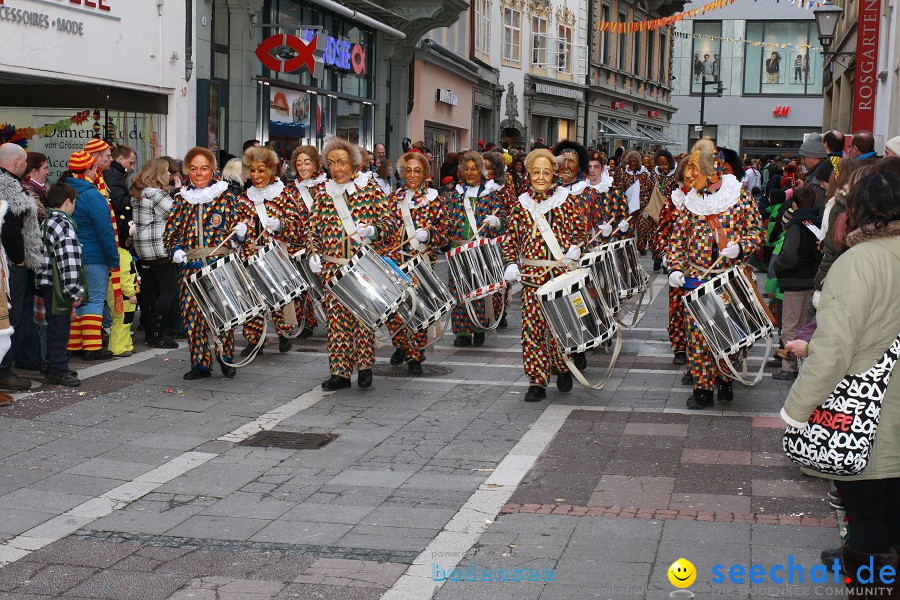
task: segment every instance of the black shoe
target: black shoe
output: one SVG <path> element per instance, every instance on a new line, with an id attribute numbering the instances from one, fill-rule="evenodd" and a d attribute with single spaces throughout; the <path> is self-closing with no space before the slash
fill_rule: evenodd
<path id="1" fill-rule="evenodd" d="M 731 380 L 718 379 L 718 384 L 717 395 L 719 402 L 728 403 L 732 401 L 734 397 L 732 382 Z"/>
<path id="2" fill-rule="evenodd" d="M 678 365 L 685 365 L 687 362 L 686 351 L 675 351 L 673 359 L 673 364 Z"/>
<path id="3" fill-rule="evenodd" d="M 232 366 L 226 365 L 221 357 L 217 356 L 216 359 L 220 365 L 222 374 L 224 378 L 230 379 L 235 377 L 237 372 L 237 368 Z"/>
<path id="4" fill-rule="evenodd" d="M 657 272 L 661 270 L 662 264 L 662 260 L 660 259 L 655 259 L 653 264 L 653 268 L 654 272 Z"/>
<path id="5" fill-rule="evenodd" d="M 692 374 L 688 371 L 686 372 L 685 372 L 681 379 L 681 384 L 684 385 L 693 385 L 694 381 Z"/>
<path id="6" fill-rule="evenodd" d="M 102 350 L 85 350 L 82 355 L 82 359 L 86 361 L 92 361 L 107 360 L 113 357 L 112 351 L 100 349 Z"/>
<path id="7" fill-rule="evenodd" d="M 410 360 L 407 365 L 409 374 L 412 375 L 419 376 L 423 375 L 423 370 L 421 362 L 414 360 Z"/>
<path id="8" fill-rule="evenodd" d="M 299 339 L 306 339 L 311 338 L 314 332 L 313 328 L 306 327 L 305 326 L 298 336 Z"/>
<path id="9" fill-rule="evenodd" d="M 170 338 L 177 339 L 184 339 L 187 337 L 186 333 L 182 331 L 170 330 L 163 333 Z"/>
<path id="10" fill-rule="evenodd" d="M 641 256 L 645 256 L 647 254 L 647 250 L 645 249 L 643 250 L 639 250 L 640 257 Z"/>
<path id="11" fill-rule="evenodd" d="M 82 357 L 83 355 L 84 350 L 70 350 L 72 351 L 67 350 L 66 353 L 68 358 L 75 358 Z"/>
<path id="12" fill-rule="evenodd" d="M 556 385 L 558 390 L 562 393 L 566 393 L 571 391 L 573 387 L 573 375 L 569 372 L 557 374 L 557 378 Z"/>
<path id="13" fill-rule="evenodd" d="M 153 339 L 149 339 L 145 342 L 148 346 L 156 348 L 177 349 L 179 346 L 178 342 L 160 335 Z"/>
<path id="14" fill-rule="evenodd" d="M 292 339 L 284 337 L 279 337 L 279 353 L 285 353 L 289 352 L 292 348 L 293 344 Z"/>
<path id="15" fill-rule="evenodd" d="M 36 362 L 25 363 L 15 362 L 14 365 L 15 369 L 37 372 L 41 372 L 47 362 L 43 361 L 34 361 Z"/>
<path id="16" fill-rule="evenodd" d="M 795 372 L 781 370 L 781 371 L 772 374 L 772 378 L 776 380 L 788 381 L 792 381 L 796 379 L 798 374 L 799 373 Z"/>
<path id="17" fill-rule="evenodd" d="M 840 567 L 841 553 L 842 555 L 842 548 L 838 547 L 839 548 L 824 550 L 820 556 L 822 564 L 829 568 L 831 568 L 835 563 L 835 561 L 838 561 Z M 841 567 L 841 573 L 843 570 Z"/>
<path id="18" fill-rule="evenodd" d="M 26 391 L 31 388 L 31 380 L 20 378 L 16 375 L 11 373 L 10 375 L 0 380 L 0 390 L 16 392 Z"/>
<path id="19" fill-rule="evenodd" d="M 256 342 L 247 346 L 241 350 L 240 355 L 242 357 L 248 357 L 253 351 L 256 346 Z M 261 346 L 256 354 L 258 356 L 263 354 L 263 349 Z"/>
<path id="20" fill-rule="evenodd" d="M 321 388 L 327 390 L 337 390 L 351 387 L 351 379 L 332 374 L 330 378 L 322 383 Z"/>
<path id="21" fill-rule="evenodd" d="M 373 376 L 371 368 L 369 369 L 363 369 L 358 372 L 358 378 L 357 382 L 359 387 L 364 388 L 368 388 L 372 386 Z"/>
<path id="22" fill-rule="evenodd" d="M 472 344 L 477 347 L 483 346 L 485 339 L 485 332 L 475 332 L 473 336 Z"/>
<path id="23" fill-rule="evenodd" d="M 573 362 L 574 366 L 580 371 L 584 371 L 587 367 L 587 361 L 585 353 L 575 353 L 573 356 Z"/>
<path id="24" fill-rule="evenodd" d="M 396 348 L 392 355 L 390 359 L 390 364 L 394 366 L 400 365 L 404 362 L 406 357 L 405 352 L 402 348 Z"/>
<path id="25" fill-rule="evenodd" d="M 507 319 L 505 313 L 501 318 L 498 325 L 499 328 L 504 329 L 508 328 L 508 324 Z"/>
<path id="26" fill-rule="evenodd" d="M 466 347 L 471 345 L 472 343 L 471 337 L 462 335 L 456 337 L 454 341 L 454 347 Z"/>
<path id="27" fill-rule="evenodd" d="M 46 375 L 46 379 L 48 383 L 72 387 L 80 386 L 81 382 L 78 378 L 71 373 L 67 373 L 66 375 L 62 376 Z"/>
<path id="28" fill-rule="evenodd" d="M 195 380 L 203 378 L 211 378 L 211 370 L 203 369 L 199 367 L 192 367 L 190 371 L 186 373 L 183 377 L 183 379 L 188 380 Z"/>
<path id="29" fill-rule="evenodd" d="M 694 389 L 692 396 L 687 400 L 686 405 L 689 409 L 697 410 L 713 406 L 714 404 L 713 391 L 711 390 Z"/>
<path id="30" fill-rule="evenodd" d="M 536 386 L 532 385 L 529 388 L 524 398 L 524 402 L 540 402 L 546 398 L 546 392 L 544 388 L 540 386 Z"/>

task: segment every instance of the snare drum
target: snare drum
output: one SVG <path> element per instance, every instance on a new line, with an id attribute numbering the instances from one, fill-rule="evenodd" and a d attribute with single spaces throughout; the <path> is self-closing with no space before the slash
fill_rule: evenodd
<path id="1" fill-rule="evenodd" d="M 309 292 L 314 300 L 318 303 L 322 302 L 325 296 L 325 290 L 320 278 L 319 274 L 312 272 L 309 266 L 309 260 L 310 254 L 305 248 L 293 254 L 292 257 L 293 261 L 300 272 L 307 285 Z"/>
<path id="2" fill-rule="evenodd" d="M 277 310 L 298 298 L 308 287 L 301 274 L 280 243 L 273 241 L 258 250 L 255 254 L 246 259 L 246 267 L 248 274 L 263 297 L 265 303 L 270 310 Z"/>
<path id="3" fill-rule="evenodd" d="M 562 353 L 568 355 L 579 353 L 598 346 L 614 337 L 620 329 L 613 313 L 605 302 L 603 293 L 591 269 L 581 268 L 559 276 L 547 282 L 535 291 L 546 319 Z"/>
<path id="4" fill-rule="evenodd" d="M 619 280 L 613 256 L 608 245 L 600 245 L 582 256 L 579 263 L 580 268 L 589 268 L 593 273 L 594 277 L 602 292 L 607 305 L 613 313 L 618 313 L 621 300 L 620 291 L 618 285 Z"/>
<path id="5" fill-rule="evenodd" d="M 740 267 L 733 267 L 694 289 L 687 292 L 683 298 L 685 306 L 695 321 L 717 362 L 723 362 L 736 378 L 744 382 L 744 378 L 739 376 L 731 358 L 740 351 L 749 349 L 756 342 L 765 339 L 769 344 L 774 329 L 756 292 Z"/>
<path id="6" fill-rule="evenodd" d="M 649 277 L 639 262 L 635 240 L 633 237 L 611 242 L 607 246 L 612 255 L 616 273 L 617 283 L 621 299 L 626 300 L 636 295 L 646 292 L 649 286 Z"/>
<path id="7" fill-rule="evenodd" d="M 187 278 L 188 289 L 197 303 L 211 331 L 219 337 L 263 313 L 266 308 L 264 301 L 237 254 L 229 254 L 204 267 Z"/>
<path id="8" fill-rule="evenodd" d="M 468 242 L 451 250 L 447 254 L 450 273 L 456 286 L 461 301 L 473 301 L 490 295 L 505 289 L 507 283 L 503 277 L 504 268 L 501 250 L 502 238 L 484 238 Z"/>
<path id="9" fill-rule="evenodd" d="M 413 308 L 416 307 L 415 294 L 403 274 L 390 265 L 379 255 L 367 246 L 361 246 L 357 252 L 326 285 L 326 289 L 363 324 L 373 330 L 386 323 L 389 317 L 411 298 Z"/>
<path id="10" fill-rule="evenodd" d="M 427 330 L 429 326 L 437 322 L 453 309 L 456 303 L 448 288 L 434 272 L 426 256 L 417 255 L 400 267 L 403 272 L 409 277 L 415 290 L 417 299 L 417 309 L 415 313 L 404 315 L 404 312 L 409 313 L 409 307 L 405 306 L 399 312 L 401 319 L 417 332 L 421 332 Z"/>

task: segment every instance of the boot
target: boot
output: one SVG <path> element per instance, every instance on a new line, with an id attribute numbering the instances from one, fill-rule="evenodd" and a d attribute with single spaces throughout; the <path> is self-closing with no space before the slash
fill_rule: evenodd
<path id="1" fill-rule="evenodd" d="M 291 339 L 289 338 L 279 336 L 279 353 L 285 353 L 289 352 L 292 348 L 293 344 Z"/>
<path id="2" fill-rule="evenodd" d="M 171 339 L 167 338 L 163 335 L 164 325 L 164 315 L 157 315 L 148 321 L 148 326 L 146 332 L 146 344 L 151 347 L 159 348 L 174 349 L 178 348 L 178 343 Z"/>
<path id="3" fill-rule="evenodd" d="M 472 343 L 471 337 L 467 335 L 458 335 L 454 341 L 454 347 L 466 347 L 471 345 Z"/>
<path id="4" fill-rule="evenodd" d="M 299 339 L 307 339 L 311 337 L 314 333 L 313 329 L 309 327 L 304 327 L 298 336 Z"/>
<path id="5" fill-rule="evenodd" d="M 686 371 L 682 377 L 681 381 L 681 385 L 693 385 L 694 380 L 692 375 L 690 371 Z"/>
<path id="6" fill-rule="evenodd" d="M 419 376 L 423 375 L 423 370 L 421 362 L 414 360 L 410 360 L 407 364 L 409 374 L 415 376 Z"/>
<path id="7" fill-rule="evenodd" d="M 358 371 L 358 386 L 362 388 L 367 388 L 371 387 L 373 379 L 373 374 L 371 368 L 367 369 L 363 369 Z"/>
<path id="8" fill-rule="evenodd" d="M 405 352 L 402 348 L 397 347 L 393 353 L 390 359 L 390 365 L 396 366 L 400 365 L 404 362 L 406 357 Z"/>
<path id="9" fill-rule="evenodd" d="M 531 385 L 528 390 L 524 398 L 524 402 L 540 402 L 546 398 L 546 391 L 543 387 L 535 385 Z"/>
<path id="10" fill-rule="evenodd" d="M 231 379 L 235 377 L 237 372 L 237 368 L 232 366 L 226 365 L 221 357 L 217 356 L 216 358 L 220 365 L 223 376 L 225 378 Z"/>
<path id="11" fill-rule="evenodd" d="M 890 553 L 874 554 L 868 554 L 856 551 L 850 548 L 849 544 L 844 544 L 841 550 L 841 560 L 842 570 L 850 581 L 847 585 L 848 589 L 848 597 L 900 598 L 900 584 L 896 580 L 889 585 L 881 582 L 879 575 L 883 567 L 892 566 L 896 575 L 900 558 L 896 549 L 892 549 Z M 873 578 L 869 583 L 860 583 L 858 579 L 859 569 L 865 565 L 864 576 Z"/>
<path id="12" fill-rule="evenodd" d="M 321 388 L 327 390 L 335 390 L 347 388 L 351 387 L 351 382 L 349 378 L 336 375 L 331 375 L 330 378 L 322 383 Z"/>
<path id="13" fill-rule="evenodd" d="M 504 329 L 508 328 L 508 324 L 507 319 L 505 313 L 501 318 L 498 325 L 499 328 Z"/>
<path id="14" fill-rule="evenodd" d="M 184 375 L 182 379 L 189 380 L 195 380 L 203 378 L 211 378 L 211 371 L 197 366 L 195 366 L 191 368 L 191 370 Z"/>
<path id="15" fill-rule="evenodd" d="M 583 352 L 579 353 L 575 353 L 573 356 L 573 363 L 579 371 L 583 371 L 587 368 L 587 363 L 586 354 Z"/>
<path id="16" fill-rule="evenodd" d="M 485 339 L 485 332 L 475 332 L 473 335 L 473 345 L 477 347 L 483 346 Z"/>
<path id="17" fill-rule="evenodd" d="M 687 362 L 686 351 L 674 351 L 673 364 L 678 365 L 685 365 Z"/>
<path id="18" fill-rule="evenodd" d="M 719 378 L 717 382 L 718 386 L 718 400 L 723 403 L 728 403 L 732 401 L 734 397 L 732 386 L 732 381 Z"/>
<path id="19" fill-rule="evenodd" d="M 713 391 L 711 390 L 706 390 L 695 388 L 691 397 L 687 400 L 686 405 L 688 409 L 699 410 L 708 407 L 714 406 Z"/>
<path id="20" fill-rule="evenodd" d="M 559 373 L 557 376 L 557 380 L 556 384 L 558 389 L 561 393 L 566 393 L 571 391 L 573 387 L 573 376 L 569 371 L 564 373 Z"/>

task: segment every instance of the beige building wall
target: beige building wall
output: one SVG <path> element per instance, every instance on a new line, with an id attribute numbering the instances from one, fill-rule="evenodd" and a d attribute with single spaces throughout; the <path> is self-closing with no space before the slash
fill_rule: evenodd
<path id="1" fill-rule="evenodd" d="M 469 134 L 472 120 L 473 92 L 472 82 L 432 63 L 417 59 L 414 64 L 414 77 L 415 103 L 409 117 L 409 126 L 410 138 L 413 142 L 425 138 L 425 127 L 427 123 L 436 127 L 449 128 L 456 130 L 458 138 L 454 142 L 448 141 L 449 148 L 452 152 L 458 148 L 470 147 L 471 142 Z M 458 102 L 456 107 L 436 99 L 437 89 L 449 90 L 458 97 Z"/>

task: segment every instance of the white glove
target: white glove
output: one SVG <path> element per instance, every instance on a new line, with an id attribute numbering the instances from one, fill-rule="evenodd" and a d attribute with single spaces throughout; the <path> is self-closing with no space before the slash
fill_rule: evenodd
<path id="1" fill-rule="evenodd" d="M 268 218 L 265 223 L 265 228 L 273 232 L 281 230 L 281 221 L 276 218 Z"/>
<path id="2" fill-rule="evenodd" d="M 248 230 L 247 223 L 239 222 L 234 228 L 234 232 L 236 237 L 241 239 L 245 238 Z"/>
<path id="3" fill-rule="evenodd" d="M 818 309 L 821 293 L 820 291 L 816 290 L 813 295 L 811 300 L 812 304 L 815 309 Z"/>
<path id="4" fill-rule="evenodd" d="M 490 227 L 496 229 L 500 227 L 500 219 L 494 215 L 488 215 L 484 220 Z"/>
<path id="5" fill-rule="evenodd" d="M 425 243 L 429 240 L 429 230 L 422 228 L 417 228 L 414 233 L 414 238 L 420 242 Z"/>
<path id="6" fill-rule="evenodd" d="M 604 223 L 599 226 L 599 231 L 603 237 L 609 237 L 612 235 L 613 227 L 608 223 Z"/>
<path id="7" fill-rule="evenodd" d="M 732 259 L 736 259 L 740 255 L 741 251 L 740 245 L 733 241 L 729 241 L 726 247 L 720 251 L 721 255 L 728 258 Z"/>
<path id="8" fill-rule="evenodd" d="M 575 245 L 571 245 L 565 255 L 566 258 L 572 261 L 576 261 L 580 259 L 582 254 L 581 248 Z"/>
<path id="9" fill-rule="evenodd" d="M 129 228 L 128 233 L 129 237 L 134 237 L 136 234 L 136 225 L 133 221 L 129 221 Z"/>
<path id="10" fill-rule="evenodd" d="M 674 271 L 668 275 L 668 282 L 669 286 L 675 288 L 679 288 L 683 287 L 685 283 L 685 279 L 684 275 L 682 271 Z"/>
<path id="11" fill-rule="evenodd" d="M 625 220 L 621 220 L 618 225 L 618 228 L 620 232 L 625 233 L 630 229 L 630 225 L 629 221 Z"/>
<path id="12" fill-rule="evenodd" d="M 511 282 L 519 280 L 520 276 L 520 271 L 519 267 L 516 263 L 512 263 L 507 266 L 504 272 L 504 280 Z"/>
<path id="13" fill-rule="evenodd" d="M 666 269 L 668 267 L 667 258 L 666 256 L 663 256 L 661 261 L 661 265 L 663 269 Z"/>
<path id="14" fill-rule="evenodd" d="M 314 254 L 309 257 L 308 263 L 311 271 L 317 274 L 322 271 L 322 262 L 321 258 L 318 254 Z"/>
<path id="15" fill-rule="evenodd" d="M 178 249 L 174 251 L 172 258 L 172 262 L 176 264 L 181 264 L 187 262 L 187 254 L 183 249 Z"/>
<path id="16" fill-rule="evenodd" d="M 362 238 L 370 238 L 370 239 L 375 237 L 375 227 L 371 225 L 366 225 L 361 223 L 356 225 L 356 233 Z"/>

